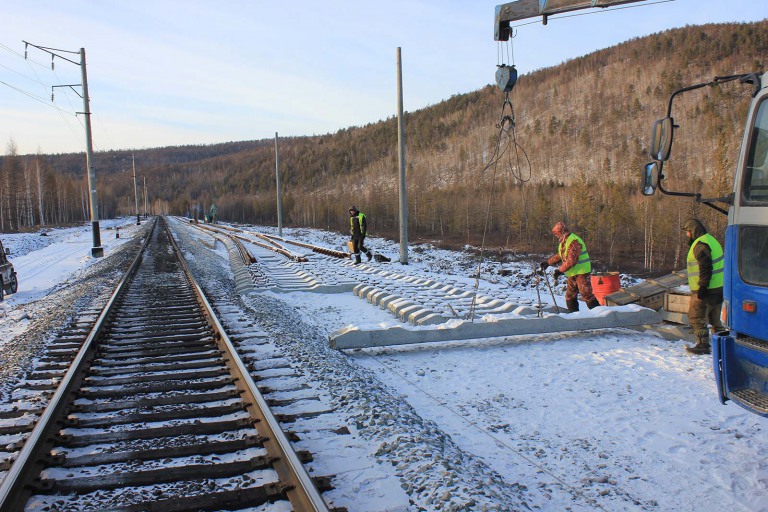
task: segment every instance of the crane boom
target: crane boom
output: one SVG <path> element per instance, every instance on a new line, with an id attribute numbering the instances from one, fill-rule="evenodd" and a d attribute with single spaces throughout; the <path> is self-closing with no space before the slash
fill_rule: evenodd
<path id="1" fill-rule="evenodd" d="M 521 20 L 541 15 L 546 25 L 548 16 L 588 8 L 603 8 L 649 0 L 517 0 L 496 6 L 494 37 L 495 41 L 508 41 L 510 34 L 510 22 Z"/>

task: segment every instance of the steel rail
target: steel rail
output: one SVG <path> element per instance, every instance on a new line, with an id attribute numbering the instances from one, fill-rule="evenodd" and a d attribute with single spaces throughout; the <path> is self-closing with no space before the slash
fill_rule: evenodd
<path id="1" fill-rule="evenodd" d="M 239 239 L 233 237 L 227 233 L 223 233 L 215 230 L 209 230 L 213 234 L 212 236 L 223 243 L 223 237 L 227 237 L 235 243 L 242 260 L 245 265 L 250 265 L 257 262 L 256 258 L 248 250 Z M 208 230 L 202 226 L 196 226 L 199 229 Z"/>
<path id="2" fill-rule="evenodd" d="M 291 502 L 292 509 L 301 512 L 326 512 L 330 510 L 323 499 L 257 387 L 245 364 L 241 359 L 201 288 L 196 282 L 165 220 L 161 217 L 159 221 L 172 246 L 176 261 L 190 287 L 188 295 L 192 303 L 196 302 L 209 330 L 226 366 L 230 381 L 236 388 L 245 409 L 251 418 L 249 423 L 258 431 L 261 444 L 268 454 L 269 464 L 279 480 L 273 490 Z M 24 509 L 29 499 L 34 493 L 35 482 L 41 482 L 43 486 L 56 484 L 38 476 L 51 460 L 49 450 L 52 442 L 61 426 L 61 419 L 67 412 L 72 395 L 85 383 L 87 370 L 94 360 L 103 334 L 112 331 L 117 308 L 126 298 L 136 277 L 140 272 L 140 264 L 155 231 L 157 220 L 152 226 L 139 252 L 126 273 L 121 279 L 107 304 L 82 345 L 52 398 L 3 481 L 0 512 L 15 512 Z M 124 510 L 132 510 L 137 505 L 129 505 Z"/>
<path id="3" fill-rule="evenodd" d="M 256 236 L 279 240 L 284 242 L 290 244 L 309 249 L 315 252 L 329 256 L 336 257 L 342 259 L 349 258 L 350 253 L 321 247 L 301 242 L 286 239 L 271 235 L 255 234 Z"/>
<path id="4" fill-rule="evenodd" d="M 172 234 L 170 240 L 179 257 L 182 266 L 195 291 L 209 321 L 216 331 L 216 341 L 219 348 L 225 351 L 228 366 L 238 379 L 243 388 L 244 397 L 249 404 L 248 411 L 260 419 L 256 426 L 266 426 L 269 432 L 265 433 L 260 432 L 266 439 L 263 445 L 274 447 L 268 450 L 272 453 L 277 452 L 280 458 L 273 463 L 282 483 L 291 482 L 295 483 L 286 493 L 296 511 L 329 511 L 328 507 L 316 488 L 306 469 L 299 459 L 275 417 L 271 413 L 268 405 L 219 320 L 203 291 L 194 279 L 184 258 Z"/>
<path id="5" fill-rule="evenodd" d="M 155 219 L 138 253 L 128 270 L 120 280 L 113 293 L 63 378 L 11 467 L 0 485 L 0 512 L 8 512 L 14 510 L 23 510 L 27 497 L 23 487 L 31 476 L 42 469 L 36 462 L 44 458 L 43 450 L 47 439 L 52 437 L 55 429 L 60 427 L 53 420 L 61 416 L 62 409 L 68 405 L 68 399 L 71 394 L 82 382 L 84 366 L 89 363 L 95 350 L 94 341 L 100 334 L 115 303 L 124 290 L 127 282 L 136 271 L 143 257 L 144 252 L 150 241 L 157 223 Z"/>
<path id="6" fill-rule="evenodd" d="M 277 236 L 251 232 L 226 226 L 217 226 L 218 232 L 222 233 L 221 229 L 245 234 L 263 239 L 271 243 L 277 247 L 282 247 L 275 242 L 277 241 L 312 250 L 313 252 L 342 259 L 349 258 L 350 254 L 349 252 L 340 251 L 317 246 Z M 244 240 L 276 252 L 281 252 L 273 248 L 248 239 L 241 236 Z M 296 258 L 290 252 L 283 248 L 281 249 L 287 253 L 285 255 L 293 259 Z M 209 227 L 207 228 L 211 231 L 215 231 Z"/>
<path id="7" fill-rule="evenodd" d="M 268 240 L 272 245 L 265 244 L 234 233 L 226 233 L 224 230 L 246 233 L 247 232 L 233 228 L 220 228 L 222 227 L 213 228 L 209 226 L 198 225 L 197 228 L 214 233 L 222 234 L 232 238 L 233 240 L 240 239 L 266 249 L 280 254 L 296 262 L 305 262 L 307 261 L 305 257 L 296 255 L 286 249 L 273 241 Z M 264 237 L 255 233 L 248 233 L 263 239 Z"/>

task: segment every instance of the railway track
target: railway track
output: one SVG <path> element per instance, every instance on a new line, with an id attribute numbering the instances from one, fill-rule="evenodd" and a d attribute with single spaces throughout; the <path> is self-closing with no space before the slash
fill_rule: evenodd
<path id="1" fill-rule="evenodd" d="M 17 442 L 21 447 L 0 486 L 0 511 L 33 510 L 79 511 L 98 510 L 235 510 L 275 503 L 275 510 L 329 510 L 315 484 L 327 485 L 327 479 L 311 479 L 251 376 L 253 361 L 246 367 L 198 286 L 194 283 L 163 221 L 151 231 L 143 250 L 86 337 L 32 429 Z M 66 349 L 73 353 L 77 343 L 65 336 Z M 33 423 L 15 422 L 28 431 Z"/>

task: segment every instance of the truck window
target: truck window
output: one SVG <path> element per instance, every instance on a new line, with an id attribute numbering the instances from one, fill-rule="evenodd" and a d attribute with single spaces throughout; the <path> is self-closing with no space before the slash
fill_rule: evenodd
<path id="1" fill-rule="evenodd" d="M 765 264 L 768 260 L 768 226 L 752 226 L 744 225 L 740 227 L 739 244 L 739 271 L 744 282 L 755 285 L 768 286 L 768 265 Z"/>
<path id="2" fill-rule="evenodd" d="M 745 206 L 768 206 L 768 101 L 764 100 L 759 106 L 750 138 L 750 144 L 742 189 L 742 195 Z"/>

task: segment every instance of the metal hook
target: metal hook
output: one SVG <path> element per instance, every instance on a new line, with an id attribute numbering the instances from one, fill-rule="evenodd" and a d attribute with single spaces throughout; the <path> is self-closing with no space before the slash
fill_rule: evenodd
<path id="1" fill-rule="evenodd" d="M 511 102 L 509 98 L 509 92 L 505 92 L 505 98 L 502 107 L 501 115 L 500 120 L 496 127 L 505 131 L 511 130 L 515 125 L 514 114 Z M 505 114 L 505 110 L 507 109 L 507 105 L 509 108 L 509 114 Z"/>

